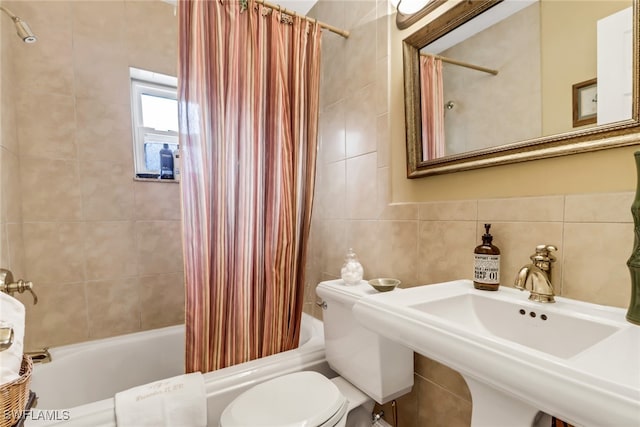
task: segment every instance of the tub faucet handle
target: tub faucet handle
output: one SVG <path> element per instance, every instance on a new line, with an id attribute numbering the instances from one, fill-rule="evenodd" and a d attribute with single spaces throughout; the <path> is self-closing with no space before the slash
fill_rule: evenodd
<path id="1" fill-rule="evenodd" d="M 29 281 L 25 281 L 21 279 L 16 282 L 14 282 L 13 274 L 8 270 L 4 269 L 0 269 L 0 292 L 4 292 L 12 296 L 15 292 L 22 293 L 26 291 L 31 292 L 34 301 L 34 305 L 38 303 L 38 298 L 36 294 L 33 289 L 33 283 Z"/>

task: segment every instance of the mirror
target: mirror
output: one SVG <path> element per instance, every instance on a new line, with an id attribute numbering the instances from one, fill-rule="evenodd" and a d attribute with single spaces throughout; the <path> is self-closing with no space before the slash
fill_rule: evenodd
<path id="1" fill-rule="evenodd" d="M 403 40 L 405 100 L 405 121 L 407 141 L 407 177 L 413 178 L 636 144 L 640 130 L 638 91 L 639 83 L 638 0 L 565 1 L 561 0 L 518 1 L 504 0 L 462 1 Z M 423 85 L 421 67 L 426 54 L 497 71 L 497 75 L 447 62 L 442 63 L 443 95 L 439 104 L 424 104 Z M 614 24 L 621 36 L 613 42 L 597 34 L 608 34 L 597 23 L 601 18 L 626 13 L 626 27 Z M 437 112 L 443 122 L 425 126 L 422 113 L 429 110 Z M 519 10 L 499 13 L 510 16 L 495 23 L 488 18 L 501 8 L 513 8 L 514 3 Z M 435 137 L 423 138 L 423 133 L 444 128 L 444 141 Z M 612 89 L 612 83 L 626 82 L 624 86 Z M 594 4 L 605 11 L 589 12 Z M 619 57 L 615 60 L 605 56 L 614 53 Z M 580 31 L 588 31 L 589 36 L 581 36 Z M 493 31 L 499 38 L 488 38 Z M 432 149 L 435 140 L 440 148 Z M 554 57 L 564 62 L 551 62 Z M 481 29 L 468 30 L 471 25 Z M 516 39 L 526 33 L 528 38 Z M 618 65 L 611 71 L 610 64 Z"/>

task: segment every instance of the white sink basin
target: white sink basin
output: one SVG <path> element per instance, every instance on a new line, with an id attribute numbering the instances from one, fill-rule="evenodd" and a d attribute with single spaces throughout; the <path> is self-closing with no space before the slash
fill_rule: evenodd
<path id="1" fill-rule="evenodd" d="M 505 297 L 504 293 L 491 295 L 486 293 L 468 293 L 409 306 L 428 315 L 437 317 L 441 321 L 464 329 L 475 334 L 503 339 L 563 358 L 570 358 L 616 332 L 620 329 L 617 324 L 602 323 L 574 315 L 567 315 L 551 307 L 520 303 Z"/>
<path id="2" fill-rule="evenodd" d="M 528 293 L 505 287 L 496 292 L 474 290 L 471 280 L 461 280 L 435 285 L 422 286 L 363 298 L 354 305 L 354 314 L 364 325 L 388 338 L 399 342 L 462 373 L 470 387 L 473 401 L 472 425 L 515 425 L 520 416 L 524 420 L 518 425 L 530 425 L 532 414 L 540 410 L 576 425 L 630 427 L 640 427 L 640 327 L 624 320 L 625 310 L 557 297 L 555 305 L 528 301 Z M 508 405 L 514 408 L 511 415 L 506 414 Z"/>

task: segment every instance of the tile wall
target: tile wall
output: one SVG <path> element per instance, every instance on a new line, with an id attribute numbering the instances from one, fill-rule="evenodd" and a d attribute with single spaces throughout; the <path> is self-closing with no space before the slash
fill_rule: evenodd
<path id="1" fill-rule="evenodd" d="M 16 276 L 34 282 L 40 301 L 35 307 L 28 297 L 20 297 L 27 307 L 26 347 L 31 348 L 60 345 L 148 329 L 182 322 L 184 309 L 179 192 L 178 184 L 134 181 L 133 174 L 128 66 L 133 66 L 176 76 L 177 50 L 177 21 L 173 6 L 159 0 L 149 1 L 110 0 L 106 1 L 13 1 L 5 4 L 30 24 L 39 39 L 34 45 L 24 45 L 14 33 L 2 38 L 2 89 L 13 90 L 13 95 L 2 92 L 2 221 L 0 225 L 2 264 L 11 266 Z"/>
<path id="2" fill-rule="evenodd" d="M 626 307 L 630 296 L 630 281 L 626 263 L 633 245 L 633 224 L 629 209 L 633 198 L 633 192 L 527 197 L 524 187 L 521 197 L 502 199 L 479 199 L 428 203 L 390 204 L 389 163 L 388 43 L 390 26 L 386 0 L 340 2 L 321 0 L 311 12 L 319 19 L 352 32 L 348 41 L 326 31 L 323 36 L 320 127 L 321 137 L 315 198 L 306 281 L 305 311 L 321 318 L 322 313 L 315 305 L 315 287 L 319 281 L 337 278 L 347 249 L 353 247 L 365 269 L 365 277 L 397 277 L 405 287 L 471 277 L 474 247 L 480 243 L 484 223 L 492 223 L 493 242 L 502 250 L 501 285 L 510 287 L 519 268 L 527 263 L 537 244 L 546 243 L 558 246 L 554 281 L 559 295 L 601 304 Z M 469 426 L 471 414 L 471 398 L 465 382 L 458 373 L 432 360 L 415 355 L 415 384 L 412 392 L 398 400 L 400 426 Z"/>

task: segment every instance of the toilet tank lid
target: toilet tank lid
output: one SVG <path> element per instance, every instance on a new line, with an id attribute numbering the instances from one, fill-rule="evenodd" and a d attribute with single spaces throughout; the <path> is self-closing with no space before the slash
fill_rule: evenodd
<path id="1" fill-rule="evenodd" d="M 347 285 L 343 280 L 322 281 L 316 288 L 316 292 L 320 298 L 333 298 L 343 303 L 354 304 L 361 298 L 370 295 L 374 295 L 379 292 L 369 285 L 367 281 L 362 281 L 354 285 Z"/>
<path id="2" fill-rule="evenodd" d="M 346 399 L 340 392 L 335 384 L 319 373 L 310 371 L 304 371 L 278 377 L 255 386 L 241 394 L 228 405 L 223 412 L 219 422 L 221 427 L 272 426 L 293 427 L 321 426 L 341 410 L 346 410 Z"/>

